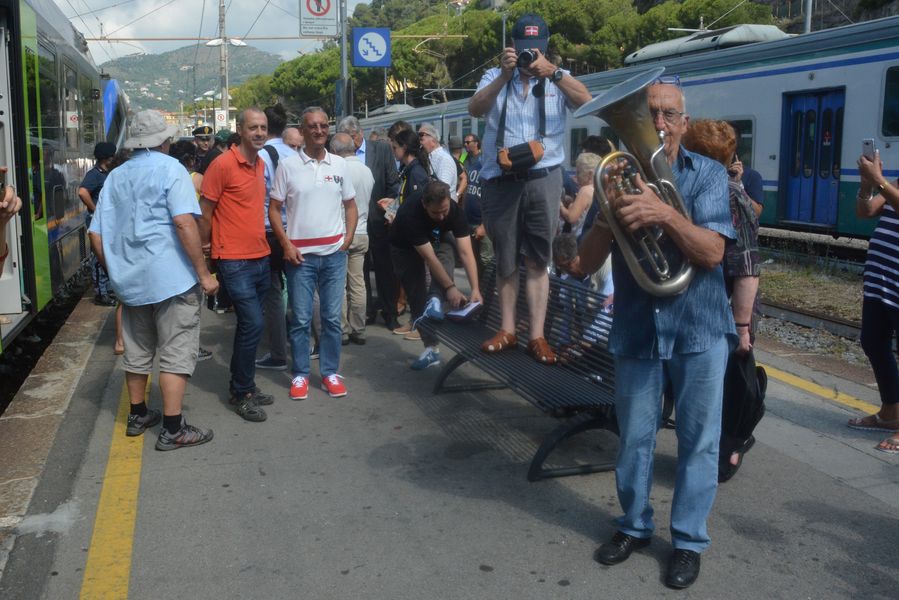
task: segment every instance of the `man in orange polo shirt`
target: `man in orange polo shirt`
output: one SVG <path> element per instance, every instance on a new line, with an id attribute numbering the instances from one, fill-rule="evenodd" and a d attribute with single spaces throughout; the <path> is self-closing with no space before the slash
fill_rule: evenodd
<path id="1" fill-rule="evenodd" d="M 236 406 L 236 413 L 248 421 L 260 422 L 268 418 L 261 406 L 273 403 L 272 396 L 261 393 L 255 384 L 255 357 L 263 329 L 263 299 L 270 285 L 270 248 L 265 236 L 264 211 L 265 192 L 264 163 L 257 156 L 267 140 L 267 118 L 259 108 L 247 108 L 237 118 L 237 132 L 240 136 L 240 143 L 233 146 L 210 164 L 203 178 L 200 201 L 202 216 L 200 223 L 204 244 L 209 244 L 211 257 L 217 260 L 218 272 L 232 299 L 237 321 L 230 367 L 230 403 Z"/>

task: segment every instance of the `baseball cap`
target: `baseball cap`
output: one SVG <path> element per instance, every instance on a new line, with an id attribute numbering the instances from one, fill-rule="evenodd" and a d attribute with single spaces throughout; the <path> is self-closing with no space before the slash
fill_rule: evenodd
<path id="1" fill-rule="evenodd" d="M 533 48 L 539 49 L 541 53 L 545 54 L 547 50 L 549 34 L 548 26 L 541 16 L 531 13 L 526 13 L 519 18 L 513 26 L 511 34 L 515 50 L 519 52 L 526 49 Z"/>
<path id="2" fill-rule="evenodd" d="M 117 150 L 115 144 L 107 142 L 100 142 L 95 145 L 94 150 L 94 156 L 96 160 L 101 160 L 115 156 Z"/>
<path id="3" fill-rule="evenodd" d="M 439 142 L 440 138 L 439 134 L 436 128 L 433 124 L 429 123 L 423 123 L 418 130 L 419 134 L 424 134 L 428 135 L 432 137 Z"/>

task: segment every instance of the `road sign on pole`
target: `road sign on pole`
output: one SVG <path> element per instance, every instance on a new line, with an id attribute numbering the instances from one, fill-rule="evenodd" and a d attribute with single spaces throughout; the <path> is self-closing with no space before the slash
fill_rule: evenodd
<path id="1" fill-rule="evenodd" d="M 390 28 L 353 28 L 353 67 L 391 67 L 391 43 Z"/>
<path id="2" fill-rule="evenodd" d="M 300 0 L 300 36 L 336 37 L 338 33 L 337 0 Z"/>

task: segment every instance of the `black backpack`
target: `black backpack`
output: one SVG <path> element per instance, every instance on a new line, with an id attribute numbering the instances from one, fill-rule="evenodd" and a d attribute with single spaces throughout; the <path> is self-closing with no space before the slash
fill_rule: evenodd
<path id="1" fill-rule="evenodd" d="M 729 358 L 725 375 L 722 414 L 722 429 L 719 450 L 719 481 L 724 482 L 731 478 L 736 472 L 740 465 L 730 465 L 730 457 L 735 452 L 739 452 L 743 456 L 754 444 L 753 431 L 765 414 L 764 400 L 767 386 L 767 374 L 763 368 L 756 365 L 752 351 L 742 355 L 732 352 Z"/>

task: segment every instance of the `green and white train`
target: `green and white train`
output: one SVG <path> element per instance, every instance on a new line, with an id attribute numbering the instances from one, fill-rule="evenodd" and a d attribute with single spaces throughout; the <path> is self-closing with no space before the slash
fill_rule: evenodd
<path id="1" fill-rule="evenodd" d="M 875 222 L 855 218 L 855 197 L 859 183 L 857 163 L 863 138 L 873 138 L 882 156 L 887 177 L 899 177 L 899 17 L 888 18 L 795 36 L 774 33 L 762 26 L 740 26 L 701 33 L 642 49 L 629 57 L 627 67 L 579 77 L 594 96 L 641 71 L 665 65 L 667 74 L 679 76 L 686 95 L 690 117 L 726 119 L 735 123 L 740 131 L 739 153 L 743 162 L 761 172 L 765 191 L 762 226 L 814 232 L 837 236 L 868 237 Z M 362 120 L 367 132 L 402 118 L 410 123 L 433 122 L 445 138 L 470 132 L 483 133 L 484 121 L 468 115 L 466 99 L 416 109 L 375 116 Z M 583 138 L 593 133 L 616 137 L 598 117 L 568 119 L 566 152 L 569 161 Z"/>
<path id="2" fill-rule="evenodd" d="M 86 237 L 86 211 L 76 194 L 82 178 L 93 165 L 93 146 L 104 139 L 120 145 L 125 133 L 125 98 L 114 81 L 103 78 L 88 51 L 87 43 L 52 0 L 0 0 L 0 109 L 0 166 L 8 166 L 7 183 L 15 186 L 24 204 L 20 214 L 7 225 L 10 252 L 0 275 L 0 351 L 66 286 L 88 257 L 89 247 Z M 104 94 L 108 101 L 104 111 Z"/>

